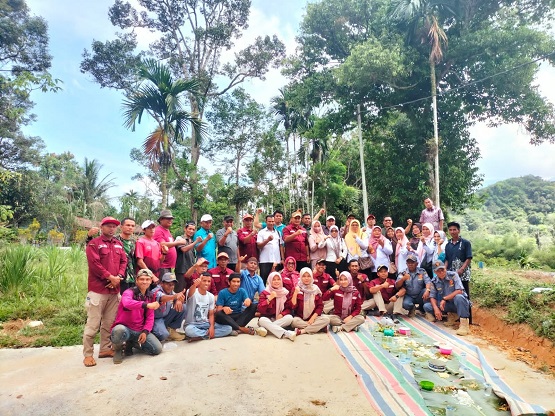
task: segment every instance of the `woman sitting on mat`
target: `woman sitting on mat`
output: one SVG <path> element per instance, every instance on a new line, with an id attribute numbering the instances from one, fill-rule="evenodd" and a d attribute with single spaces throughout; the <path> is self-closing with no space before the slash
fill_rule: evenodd
<path id="1" fill-rule="evenodd" d="M 365 322 L 365 318 L 360 315 L 362 302 L 361 295 L 353 284 L 352 277 L 349 272 L 342 272 L 339 277 L 336 285 L 324 293 L 323 300 L 333 299 L 334 303 L 334 308 L 329 316 L 333 332 L 345 331 L 348 332 L 354 330 L 358 331 L 358 327 Z"/>
<path id="2" fill-rule="evenodd" d="M 272 272 L 268 277 L 266 288 L 260 295 L 258 306 L 258 311 L 261 317 L 258 322 L 259 327 L 264 328 L 278 338 L 286 338 L 294 341 L 297 334 L 293 331 L 288 331 L 283 328 L 290 326 L 293 320 L 290 310 L 286 308 L 286 303 L 288 303 L 289 291 L 283 286 L 283 282 L 281 276 L 278 272 Z M 266 335 L 258 332 L 260 336 Z"/>
<path id="3" fill-rule="evenodd" d="M 329 325 L 330 319 L 326 316 L 322 316 L 323 308 L 322 293 L 318 286 L 314 284 L 312 270 L 308 268 L 302 268 L 300 272 L 300 280 L 291 298 L 290 303 L 296 315 L 292 322 L 292 327 L 296 329 L 296 335 L 301 335 L 306 333 L 311 334 L 318 332 Z"/>

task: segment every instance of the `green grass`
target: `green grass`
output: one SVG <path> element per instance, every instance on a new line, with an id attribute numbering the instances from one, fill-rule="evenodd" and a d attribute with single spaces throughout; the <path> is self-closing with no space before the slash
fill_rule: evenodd
<path id="1" fill-rule="evenodd" d="M 485 270 L 473 269 L 471 288 L 472 299 L 482 307 L 489 308 L 503 308 L 507 313 L 504 319 L 510 323 L 522 323 L 527 324 L 534 330 L 536 334 L 555 342 L 555 283 L 548 283 L 527 278 L 522 270 L 511 270 L 504 268 L 489 268 Z M 534 287 L 542 287 L 553 288 L 551 292 L 535 293 L 531 292 Z"/>
<path id="2" fill-rule="evenodd" d="M 41 328 L 23 328 L 18 333 L 0 334 L 0 347 L 54 346 L 75 345 L 82 343 L 82 332 L 86 317 L 84 303 L 87 290 L 87 265 L 85 253 L 79 247 L 74 247 L 69 250 L 62 250 L 56 247 L 37 248 L 25 245 L 13 245 L 0 251 L 0 295 L 2 299 L 0 306 L 0 323 L 16 320 L 40 320 L 45 324 Z"/>

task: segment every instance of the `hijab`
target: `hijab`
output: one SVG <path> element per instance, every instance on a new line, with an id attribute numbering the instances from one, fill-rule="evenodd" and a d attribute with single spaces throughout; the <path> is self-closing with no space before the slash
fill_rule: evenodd
<path id="1" fill-rule="evenodd" d="M 276 319 L 281 312 L 285 309 L 285 303 L 287 299 L 287 295 L 289 292 L 283 285 L 283 281 L 281 275 L 277 272 L 272 272 L 268 277 L 265 291 L 266 290 L 270 295 L 273 291 L 277 294 L 275 299 L 276 303 L 276 316 L 275 314 Z M 272 285 L 273 279 L 276 276 L 278 276 L 280 280 L 279 287 L 275 289 Z"/>
<path id="2" fill-rule="evenodd" d="M 377 225 L 375 225 L 372 229 L 370 234 L 369 245 L 370 246 L 374 249 L 372 253 L 371 252 L 371 256 L 375 259 L 377 258 L 377 252 L 379 244 L 379 242 L 382 238 L 381 229 L 382 228 Z M 375 237 L 373 232 L 376 228 L 380 229 L 380 233 L 379 237 Z"/>
<path id="3" fill-rule="evenodd" d="M 430 231 L 430 235 L 426 238 L 425 239 L 425 244 L 428 245 L 432 242 L 433 242 L 433 238 L 434 232 L 435 231 L 434 226 L 430 223 L 423 223 L 422 226 L 422 230 L 424 226 L 425 227 Z M 425 260 L 426 253 L 423 247 L 423 245 L 420 245 L 420 249 L 418 253 L 419 258 L 423 261 Z"/>
<path id="4" fill-rule="evenodd" d="M 298 286 L 303 294 L 303 319 L 305 320 L 309 319 L 315 308 L 315 297 L 322 294 L 318 286 L 314 284 L 313 274 L 311 269 L 306 267 L 301 269 L 300 274 L 301 278 L 299 279 Z M 305 273 L 309 273 L 311 280 L 309 284 L 305 285 L 302 281 L 302 277 Z"/>
<path id="5" fill-rule="evenodd" d="M 362 233 L 359 220 L 353 219 L 349 226 L 349 231 L 345 237 L 345 242 L 348 250 L 351 255 L 354 256 L 360 257 L 361 253 L 361 249 L 356 240 L 357 236 L 360 240 L 362 237 Z M 354 223 L 358 224 L 358 232 L 353 231 L 352 227 Z"/>
<path id="6" fill-rule="evenodd" d="M 421 234 L 422 230 L 422 225 L 419 223 L 414 223 L 413 222 L 412 227 L 416 226 L 419 230 L 419 232 L 418 234 L 414 234 L 411 228 L 412 237 L 409 242 L 410 242 L 411 246 L 414 250 L 416 250 L 420 241 L 419 234 Z"/>
<path id="7" fill-rule="evenodd" d="M 351 274 L 345 271 L 340 274 L 339 279 L 342 275 L 346 276 L 348 280 L 348 284 L 346 287 L 342 287 L 340 283 L 338 282 L 339 288 L 343 295 L 341 317 L 342 319 L 351 314 L 352 310 L 352 295 L 354 290 L 357 290 L 353 284 L 353 280 Z"/>
<path id="8" fill-rule="evenodd" d="M 406 247 L 409 242 L 408 238 L 406 236 L 403 228 L 402 227 L 399 227 L 395 228 L 395 235 L 397 230 L 401 231 L 403 235 L 403 239 L 397 240 L 397 243 L 395 251 L 395 264 L 398 265 L 398 257 L 401 250 L 405 247 Z"/>
<path id="9" fill-rule="evenodd" d="M 321 223 L 317 220 L 312 223 L 312 226 L 310 235 L 314 240 L 316 244 L 318 244 L 324 240 L 326 236 L 324 232 Z M 315 230 L 315 224 L 321 225 L 320 226 L 320 232 L 317 233 Z"/>
<path id="10" fill-rule="evenodd" d="M 332 245 L 333 250 L 336 257 L 336 259 L 340 257 L 341 251 L 341 239 L 339 231 L 339 228 L 335 225 L 334 225 L 329 228 L 330 232 L 329 236 L 330 235 L 329 239 Z M 332 237 L 331 231 L 334 229 L 338 230 L 337 231 L 337 237 Z"/>
<path id="11" fill-rule="evenodd" d="M 282 280 L 283 279 L 288 279 L 292 282 L 292 286 L 295 287 L 296 286 L 299 279 L 299 274 L 296 270 L 297 264 L 296 260 L 291 256 L 290 256 L 286 258 L 284 263 L 284 267 L 281 271 Z M 290 261 L 294 262 L 294 267 L 293 271 L 291 271 L 287 270 L 287 263 Z"/>

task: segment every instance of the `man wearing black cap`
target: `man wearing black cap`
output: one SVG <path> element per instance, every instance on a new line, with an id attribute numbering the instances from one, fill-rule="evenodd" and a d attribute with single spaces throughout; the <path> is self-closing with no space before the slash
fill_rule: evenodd
<path id="1" fill-rule="evenodd" d="M 431 283 L 431 279 L 423 268 L 418 267 L 418 260 L 416 255 L 411 253 L 406 258 L 407 269 L 400 272 L 395 283 L 396 290 L 406 289 L 406 293 L 403 297 L 402 305 L 405 310 L 409 311 L 409 317 L 414 317 L 416 313 L 415 305 L 419 304 L 419 309 L 423 314 L 424 310 L 424 303 L 428 301 L 432 284 Z"/>
<path id="2" fill-rule="evenodd" d="M 457 273 L 452 271 L 447 271 L 444 263 L 439 260 L 434 263 L 434 271 L 436 275 L 431 279 L 432 285 L 429 302 L 425 303 L 424 307 L 427 320 L 433 322 L 436 320 L 442 321 L 445 311 L 448 315 L 448 319 L 445 323 L 446 326 L 455 326 L 457 315 L 460 319 L 460 327 L 455 334 L 463 336 L 470 333 L 469 325 L 470 307 L 470 303 L 461 281 Z"/>
<path id="3" fill-rule="evenodd" d="M 162 245 L 162 251 L 165 255 L 160 267 L 159 276 L 171 271 L 175 268 L 177 257 L 176 247 L 182 243 L 175 241 L 170 231 L 174 218 L 170 210 L 162 210 L 158 219 L 159 225 L 155 228 L 154 237 L 152 237 Z"/>
<path id="4" fill-rule="evenodd" d="M 322 293 L 324 293 L 333 287 L 336 283 L 334 279 L 327 273 L 325 272 L 326 268 L 326 263 L 324 258 L 317 260 L 315 267 L 313 271 L 313 275 L 314 285 L 318 286 Z M 332 310 L 334 306 L 332 298 L 324 302 L 324 307 L 323 312 L 326 314 Z"/>
<path id="5" fill-rule="evenodd" d="M 112 217 L 105 217 L 101 222 L 101 236 L 92 239 L 88 244 L 86 250 L 88 266 L 88 290 L 86 302 L 87 320 L 84 330 L 83 341 L 84 366 L 89 367 L 96 365 L 93 355 L 94 351 L 94 338 L 100 329 L 100 347 L 99 358 L 113 357 L 114 353 L 111 348 L 110 335 L 110 329 L 116 315 L 118 306 L 119 286 L 124 277 L 127 263 L 127 256 L 120 241 L 113 237 L 120 222 Z"/>
<path id="6" fill-rule="evenodd" d="M 156 301 L 160 304 L 159 308 L 154 311 L 154 325 L 151 332 L 161 341 L 168 339 L 174 341 L 179 341 L 184 340 L 185 336 L 175 331 L 181 327 L 185 317 L 184 301 L 185 299 L 184 292 L 180 292 L 176 293 L 174 290 L 177 279 L 173 273 L 165 273 L 162 277 L 160 285 L 155 288 L 153 292 Z"/>

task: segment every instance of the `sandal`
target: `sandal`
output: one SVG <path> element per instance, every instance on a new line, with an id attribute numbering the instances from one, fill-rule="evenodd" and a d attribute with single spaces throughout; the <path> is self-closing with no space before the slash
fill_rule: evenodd
<path id="1" fill-rule="evenodd" d="M 248 334 L 251 335 L 255 335 L 255 329 L 251 327 L 248 327 L 249 330 Z"/>
<path id="2" fill-rule="evenodd" d="M 89 367 L 96 366 L 96 362 L 92 356 L 88 356 L 84 358 L 83 363 L 86 367 Z"/>
<path id="3" fill-rule="evenodd" d="M 98 357 L 101 358 L 112 358 L 114 355 L 114 351 L 110 349 L 108 350 L 106 350 L 100 351 Z"/>

